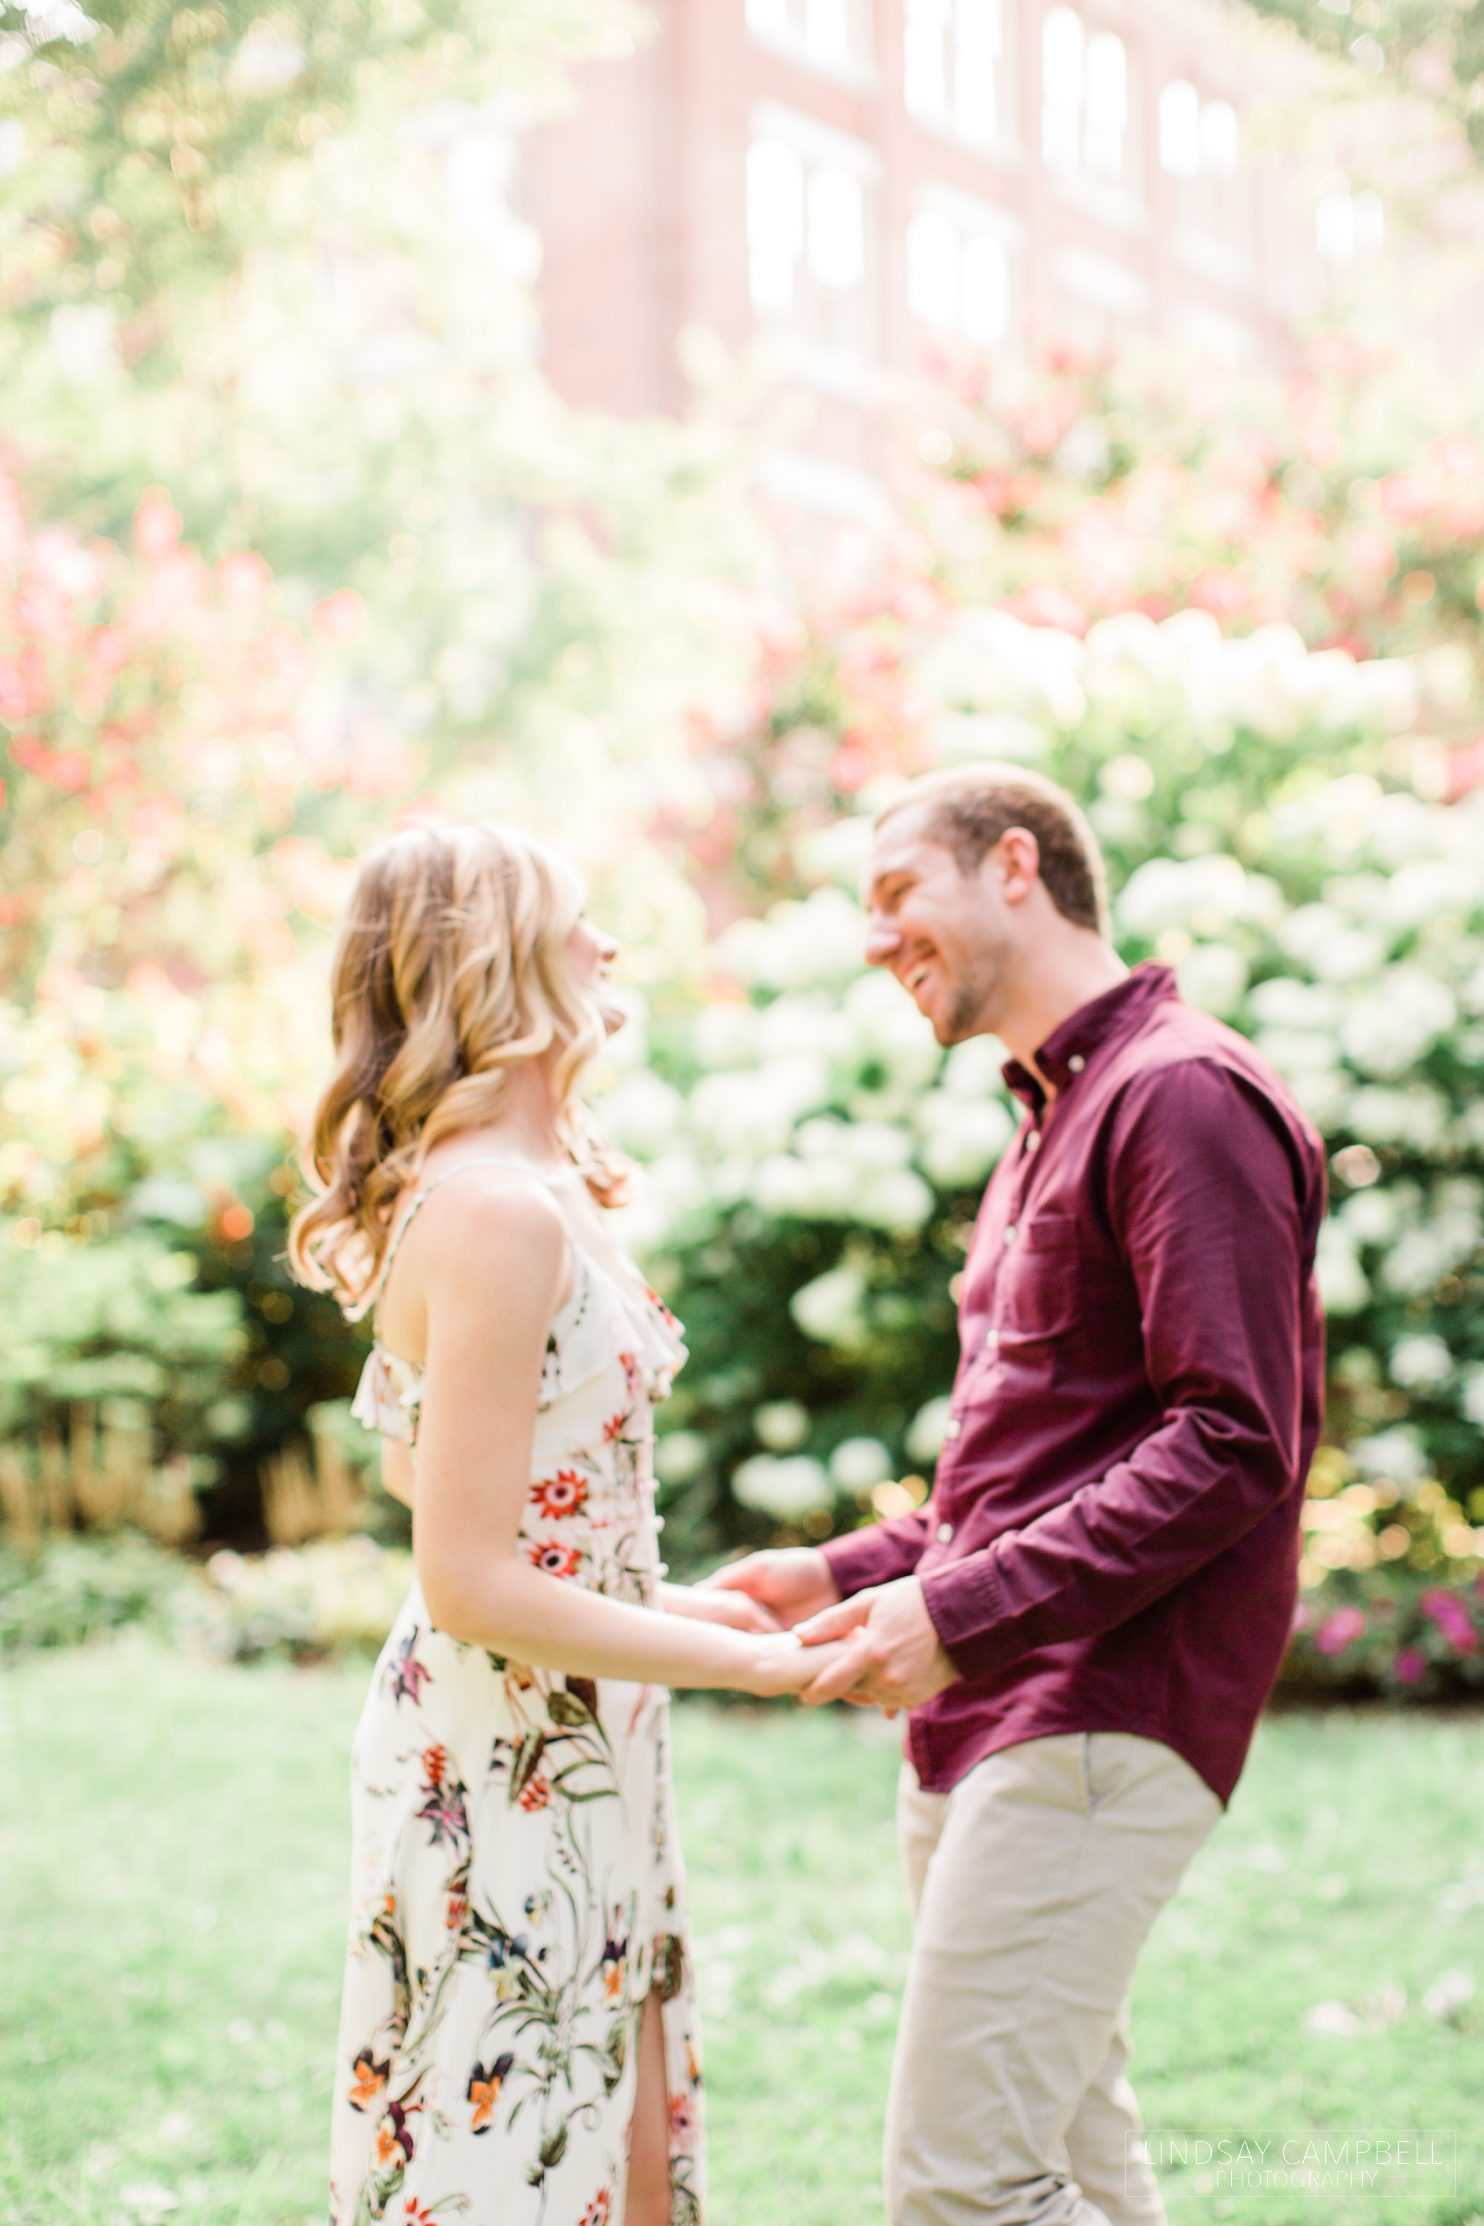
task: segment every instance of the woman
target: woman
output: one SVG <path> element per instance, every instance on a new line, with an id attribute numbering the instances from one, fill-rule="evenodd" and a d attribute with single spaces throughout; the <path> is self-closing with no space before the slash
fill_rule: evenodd
<path id="1" fill-rule="evenodd" d="M 383 1434 L 387 1485 L 412 1503 L 416 1579 L 378 1663 L 353 1753 L 354 1901 L 334 2103 L 332 2225 L 465 2219 L 468 2226 L 661 2226 L 702 2217 L 693 1981 L 668 1768 L 666 1687 L 736 1687 L 761 1696 L 796 1691 L 820 1673 L 829 1649 L 804 1650 L 741 1595 L 663 1587 L 653 1507 L 651 1410 L 685 1356 L 678 1325 L 605 1230 L 602 1210 L 622 1198 L 625 1170 L 595 1133 L 574 1091 L 583 1069 L 621 1017 L 607 984 L 615 944 L 584 917 L 578 877 L 543 847 L 506 827 L 414 827 L 364 861 L 339 938 L 333 969 L 334 1072 L 315 1113 L 310 1152 L 316 1199 L 294 1219 L 289 1256 L 304 1283 L 334 1290 L 352 1317 L 379 1303 L 378 1331 L 354 1410 Z"/>

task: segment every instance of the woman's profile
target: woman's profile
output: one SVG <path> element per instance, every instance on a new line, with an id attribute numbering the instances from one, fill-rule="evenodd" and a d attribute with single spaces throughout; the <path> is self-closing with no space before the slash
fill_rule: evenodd
<path id="1" fill-rule="evenodd" d="M 352 1317 L 376 1309 L 376 1335 L 354 1411 L 382 1434 L 387 1487 L 413 1505 L 415 1580 L 375 1669 L 353 1748 L 353 1908 L 335 2085 L 331 2169 L 333 2226 L 466 2220 L 469 2226 L 681 2226 L 702 2217 L 698 2059 L 691 1964 L 667 1750 L 668 1685 L 796 1692 L 824 1666 L 740 1594 L 665 1587 L 652 1497 L 652 1411 L 685 1355 L 679 1327 L 603 1224 L 626 1179 L 576 1095 L 584 1068 L 621 1017 L 606 978 L 615 947 L 584 915 L 581 883 L 566 863 L 515 829 L 484 824 L 408 828 L 364 859 L 340 931 L 333 967 L 333 1072 L 316 1109 L 307 1155 L 315 1197 L 292 1224 L 289 1257 L 303 1282 L 333 1290 Z"/>

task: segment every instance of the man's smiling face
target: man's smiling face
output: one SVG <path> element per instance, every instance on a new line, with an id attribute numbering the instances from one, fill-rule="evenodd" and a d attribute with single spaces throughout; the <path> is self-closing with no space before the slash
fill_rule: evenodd
<path id="1" fill-rule="evenodd" d="M 995 1029 L 1007 968 L 1015 958 L 1011 914 L 1001 895 L 993 851 L 972 872 L 962 872 L 952 852 L 925 831 L 925 812 L 907 807 L 893 813 L 878 831 L 862 891 L 868 915 L 866 962 L 886 968 L 902 983 L 931 1024 L 938 1042 L 945 1046 Z"/>

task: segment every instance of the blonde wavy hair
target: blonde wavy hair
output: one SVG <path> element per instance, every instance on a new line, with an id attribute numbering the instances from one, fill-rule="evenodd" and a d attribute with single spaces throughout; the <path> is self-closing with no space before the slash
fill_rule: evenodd
<path id="1" fill-rule="evenodd" d="M 534 839 L 506 825 L 420 824 L 395 834 L 363 860 L 340 928 L 332 965 L 333 1072 L 317 1103 L 300 1158 L 313 1199 L 293 1216 L 287 1241 L 290 1268 L 301 1284 L 334 1293 L 350 1320 L 361 1318 L 374 1298 L 397 1200 L 438 1140 L 489 1123 L 502 1113 L 513 1068 L 550 1053 L 561 1140 L 600 1205 L 620 1204 L 632 1170 L 599 1135 L 577 1093 L 578 1079 L 604 1041 L 600 1005 L 572 980 L 565 947 L 584 903 L 577 872 Z"/>

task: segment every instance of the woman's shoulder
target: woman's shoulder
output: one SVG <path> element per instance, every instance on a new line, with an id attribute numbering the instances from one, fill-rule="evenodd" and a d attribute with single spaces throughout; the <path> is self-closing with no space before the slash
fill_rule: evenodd
<path id="1" fill-rule="evenodd" d="M 516 1293 L 527 1293 L 536 1306 L 556 1297 L 568 1276 L 569 1237 L 562 1212 L 538 1171 L 493 1157 L 431 1164 L 397 1209 L 388 1260 L 388 1296 L 397 1299 L 389 1271 L 406 1238 L 404 1277 L 411 1271 L 408 1298 L 415 1299 L 420 1285 L 422 1298 L 478 1306 L 498 1301 L 508 1307 Z"/>

